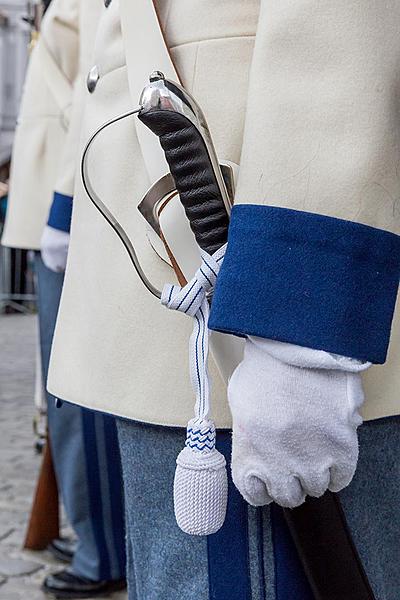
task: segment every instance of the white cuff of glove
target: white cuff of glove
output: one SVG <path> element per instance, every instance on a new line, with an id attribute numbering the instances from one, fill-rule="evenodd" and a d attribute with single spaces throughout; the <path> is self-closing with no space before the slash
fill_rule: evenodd
<path id="1" fill-rule="evenodd" d="M 70 235 L 69 233 L 46 225 L 41 238 L 41 255 L 43 262 L 47 268 L 55 272 L 64 272 L 66 268 Z"/>
<path id="2" fill-rule="evenodd" d="M 307 495 L 319 497 L 328 489 L 337 492 L 349 484 L 355 472 L 358 456 L 357 428 L 362 422 L 359 410 L 364 400 L 360 373 L 371 365 L 352 359 L 276 341 L 253 337 L 246 340 L 244 359 L 233 374 L 229 384 L 228 394 L 233 420 L 232 472 L 234 483 L 246 500 L 253 505 L 264 505 L 274 501 L 287 508 L 300 505 Z"/>
<path id="3" fill-rule="evenodd" d="M 254 337 L 249 337 L 249 340 L 262 351 L 269 353 L 277 359 L 289 365 L 306 368 L 337 370 L 347 371 L 355 373 L 364 371 L 371 366 L 371 363 L 322 351 L 269 339 Z"/>

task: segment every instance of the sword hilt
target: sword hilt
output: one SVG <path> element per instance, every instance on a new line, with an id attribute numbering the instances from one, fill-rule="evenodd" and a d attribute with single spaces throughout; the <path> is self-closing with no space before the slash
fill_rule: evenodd
<path id="1" fill-rule="evenodd" d="M 197 105 L 193 106 L 194 100 L 179 86 L 161 78 L 153 79 L 147 89 L 150 94 L 142 102 L 143 109 L 138 113 L 138 117 L 159 139 L 192 230 L 199 246 L 211 255 L 226 242 L 229 222 L 229 199 L 224 182 L 204 117 Z M 152 87 L 154 80 L 158 84 Z"/>

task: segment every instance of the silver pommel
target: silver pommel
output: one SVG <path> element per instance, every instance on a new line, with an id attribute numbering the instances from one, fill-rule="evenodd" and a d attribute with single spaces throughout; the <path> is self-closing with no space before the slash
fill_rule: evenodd
<path id="1" fill-rule="evenodd" d="M 161 80 L 165 80 L 165 76 L 161 71 L 155 70 L 150 74 L 149 79 L 150 83 Z"/>

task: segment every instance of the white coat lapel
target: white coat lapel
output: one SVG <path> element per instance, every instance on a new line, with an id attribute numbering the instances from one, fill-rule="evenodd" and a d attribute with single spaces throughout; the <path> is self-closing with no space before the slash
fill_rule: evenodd
<path id="1" fill-rule="evenodd" d="M 147 83 L 150 73 L 155 70 L 161 70 L 167 78 L 177 81 L 180 80 L 170 57 L 152 0 L 142 0 L 138 3 L 134 3 L 130 0 L 120 0 L 121 22 L 127 65 L 129 86 L 132 99 L 134 105 L 138 104 L 141 93 Z M 150 181 L 154 182 L 170 170 L 167 163 L 157 137 L 142 124 L 139 120 L 135 118 L 135 125 L 144 160 Z M 136 31 L 132 32 L 132 23 Z"/>

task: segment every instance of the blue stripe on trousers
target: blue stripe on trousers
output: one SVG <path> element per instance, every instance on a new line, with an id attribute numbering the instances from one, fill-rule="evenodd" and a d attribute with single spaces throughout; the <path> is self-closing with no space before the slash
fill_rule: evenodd
<path id="1" fill-rule="evenodd" d="M 272 536 L 274 549 L 275 571 L 275 578 L 276 600 L 314 600 L 314 596 L 310 588 L 289 531 L 284 518 L 282 509 L 274 504 L 271 507 L 271 518 Z"/>
<path id="2" fill-rule="evenodd" d="M 114 550 L 118 563 L 118 570 L 121 575 L 125 573 L 126 555 L 124 542 L 125 538 L 124 513 L 122 468 L 120 456 L 116 423 L 114 418 L 109 416 L 103 415 L 104 435 L 107 442 L 107 453 L 106 453 L 110 492 L 112 526 L 114 546 Z"/>
<path id="3" fill-rule="evenodd" d="M 82 408 L 82 418 L 84 434 L 84 443 L 85 457 L 88 474 L 88 487 L 90 511 L 94 535 L 99 554 L 99 573 L 100 579 L 110 580 L 112 578 L 109 552 L 108 550 L 104 525 L 104 516 L 102 500 L 102 494 L 100 477 L 99 460 L 96 441 L 95 418 L 95 413 Z"/>
<path id="4" fill-rule="evenodd" d="M 260 600 L 266 600 L 265 579 L 264 552 L 264 543 L 263 520 L 263 512 L 261 508 L 257 508 L 257 534 L 258 556 L 259 580 L 259 590 Z"/>
<path id="5" fill-rule="evenodd" d="M 207 538 L 209 571 L 209 600 L 251 600 L 252 594 L 249 566 L 249 550 L 247 505 L 229 477 L 229 496 L 227 514 L 224 525 L 219 532 Z M 314 600 L 295 547 L 284 519 L 282 510 L 274 504 L 271 508 L 271 523 L 273 540 L 275 567 L 275 582 L 276 600 Z M 259 564 L 259 583 L 258 598 L 265 599 L 265 579 L 263 553 L 262 511 L 260 508 L 257 512 L 257 528 Z M 217 447 L 225 457 L 229 466 L 231 458 L 231 434 L 227 432 L 219 432 L 217 438 Z"/>
<path id="6" fill-rule="evenodd" d="M 226 519 L 224 525 L 216 534 L 207 537 L 209 574 L 209 600 L 251 600 L 252 595 L 249 570 L 248 539 L 248 521 L 247 506 L 229 476 L 228 505 Z M 228 465 L 230 465 L 231 445 L 231 434 L 227 432 L 219 432 L 217 436 L 217 448 L 225 457 Z"/>

